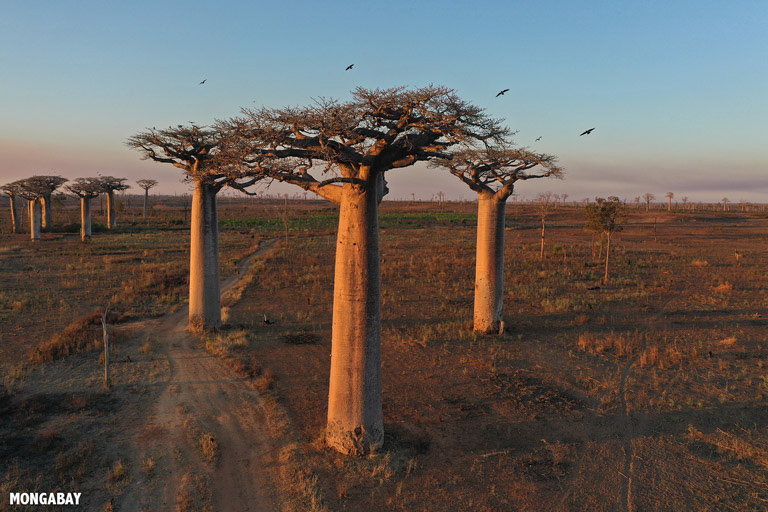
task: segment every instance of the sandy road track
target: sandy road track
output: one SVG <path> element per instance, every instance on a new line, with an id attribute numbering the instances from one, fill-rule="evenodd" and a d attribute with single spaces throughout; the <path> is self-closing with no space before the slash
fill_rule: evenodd
<path id="1" fill-rule="evenodd" d="M 149 410 L 142 426 L 137 430 L 134 468 L 140 468 L 149 457 L 156 465 L 149 475 L 137 473 L 136 483 L 126 490 L 120 510 L 196 510 L 241 511 L 280 510 L 280 501 L 274 484 L 275 450 L 267 430 L 260 398 L 249 385 L 222 362 L 202 349 L 199 341 L 187 332 L 187 308 L 176 313 L 144 325 L 148 335 L 159 342 L 162 355 L 168 359 L 170 374 L 167 384 Z M 223 295 L 244 275 L 254 259 L 268 250 L 276 240 L 263 240 L 258 250 L 239 264 L 239 273 L 221 284 Z"/>

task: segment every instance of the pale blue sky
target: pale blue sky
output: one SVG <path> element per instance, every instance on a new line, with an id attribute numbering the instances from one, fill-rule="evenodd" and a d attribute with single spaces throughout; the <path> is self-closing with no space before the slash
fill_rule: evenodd
<path id="1" fill-rule="evenodd" d="M 186 191 L 177 169 L 144 161 L 122 144 L 128 136 L 147 127 L 192 122 L 203 124 L 239 113 L 240 106 L 304 104 L 321 95 L 345 99 L 353 87 L 447 85 L 518 130 L 517 143 L 557 155 L 568 173 L 565 181 L 523 184 L 517 190 L 524 197 L 547 189 L 567 193 L 573 198 L 616 194 L 630 199 L 649 191 L 661 197 L 667 190 L 694 200 L 768 200 L 768 1 L 591 2 L 571 1 L 507 2 L 275 2 L 25 1 L 5 0 L 0 21 L 0 183 L 38 173 L 59 173 L 71 178 L 98 173 L 161 180 L 160 192 Z M 408 169 L 390 172 L 391 197 L 429 196 L 440 189 L 454 197 L 471 195 L 459 182 L 431 171 Z M 596 129 L 589 137 L 577 135 L 593 125 Z M 502 88 L 511 88 L 504 97 L 494 96 Z"/>

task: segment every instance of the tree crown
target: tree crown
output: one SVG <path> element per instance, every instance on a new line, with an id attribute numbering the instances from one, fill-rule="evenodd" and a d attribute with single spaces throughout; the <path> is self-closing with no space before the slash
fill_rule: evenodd
<path id="1" fill-rule="evenodd" d="M 453 145 L 470 140 L 493 140 L 507 134 L 496 120 L 489 118 L 482 110 L 460 99 L 453 90 L 443 87 L 429 86 L 424 88 L 354 89 L 351 101 L 343 102 L 321 98 L 308 107 L 242 109 L 243 116 L 223 123 L 228 129 L 236 131 L 251 143 L 247 165 L 263 167 L 263 157 L 290 159 L 293 165 L 275 165 L 265 171 L 270 178 L 295 184 L 332 200 L 338 199 L 338 186 L 324 189 L 328 184 L 343 183 L 364 187 L 388 170 L 410 166 L 416 162 L 447 156 L 446 149 Z M 332 174 L 331 179 L 319 180 L 310 171 Z"/>
<path id="2" fill-rule="evenodd" d="M 136 182 L 139 187 L 145 190 L 148 190 L 156 186 L 159 183 L 155 180 L 147 179 L 143 179 Z"/>
<path id="3" fill-rule="evenodd" d="M 189 126 L 180 125 L 161 130 L 153 128 L 132 136 L 126 141 L 126 145 L 141 152 L 144 159 L 149 159 L 157 162 L 168 163 L 184 171 L 186 180 L 200 181 L 219 189 L 225 185 L 243 190 L 261 178 L 240 162 L 235 162 L 232 157 L 224 158 L 221 149 L 224 144 L 233 149 L 237 145 L 234 135 L 222 122 L 214 129 L 193 124 Z"/>
<path id="4" fill-rule="evenodd" d="M 71 193 L 81 198 L 91 199 L 99 195 L 105 191 L 101 183 L 102 177 L 87 177 L 85 178 L 78 178 L 65 187 Z"/>
<path id="5" fill-rule="evenodd" d="M 476 148 L 466 147 L 441 158 L 437 158 L 431 162 L 431 166 L 448 168 L 449 172 L 460 179 L 473 190 L 477 192 L 485 192 L 498 193 L 505 199 L 512 194 L 514 185 L 517 181 L 530 179 L 550 177 L 563 178 L 564 170 L 556 164 L 557 158 L 552 155 L 531 152 L 524 148 L 515 148 L 509 142 L 501 144 L 488 145 L 482 148 Z M 538 172 L 528 172 L 538 167 Z"/>
<path id="6" fill-rule="evenodd" d="M 609 234 L 622 230 L 626 215 L 623 204 L 619 198 L 614 195 L 606 199 L 599 197 L 592 203 L 586 205 L 585 210 L 587 217 L 585 228 L 596 233 L 605 233 Z"/>

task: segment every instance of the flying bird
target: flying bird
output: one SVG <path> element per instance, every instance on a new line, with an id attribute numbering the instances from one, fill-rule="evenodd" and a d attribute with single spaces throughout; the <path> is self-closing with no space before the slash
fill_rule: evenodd
<path id="1" fill-rule="evenodd" d="M 353 68 L 354 64 L 350 64 L 350 65 L 346 67 L 345 71 L 347 70 L 351 70 Z"/>
<path id="2" fill-rule="evenodd" d="M 503 95 L 511 89 L 508 88 L 503 90 L 502 90 L 495 96 L 498 97 L 502 95 Z"/>
<path id="3" fill-rule="evenodd" d="M 537 142 L 540 141 L 542 138 L 542 136 L 540 136 L 534 140 Z"/>
<path id="4" fill-rule="evenodd" d="M 271 325 L 275 322 L 270 321 L 267 316 L 268 315 L 264 314 L 263 324 L 266 325 Z"/>
<path id="5" fill-rule="evenodd" d="M 587 130 L 586 130 L 579 135 L 581 136 L 591 134 L 591 132 L 595 129 L 594 127 Z"/>
<path id="6" fill-rule="evenodd" d="M 206 79 L 205 79 L 198 84 L 201 85 L 206 84 L 204 83 L 208 80 Z"/>

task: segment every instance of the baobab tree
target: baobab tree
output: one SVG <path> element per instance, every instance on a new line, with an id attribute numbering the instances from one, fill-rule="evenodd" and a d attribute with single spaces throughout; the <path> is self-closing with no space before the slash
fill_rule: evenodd
<path id="1" fill-rule="evenodd" d="M 65 177 L 59 176 L 35 175 L 27 179 L 30 184 L 34 184 L 34 186 L 40 193 L 40 200 L 42 211 L 42 217 L 41 226 L 43 231 L 49 231 L 53 225 L 51 196 L 56 190 L 68 181 Z"/>
<path id="2" fill-rule="evenodd" d="M 91 240 L 92 234 L 91 200 L 103 193 L 102 181 L 100 177 L 91 177 L 87 178 L 78 178 L 65 188 L 80 199 L 81 211 L 81 226 L 80 233 L 82 242 L 87 242 Z"/>
<path id="3" fill-rule="evenodd" d="M 159 183 L 155 180 L 147 179 L 137 180 L 137 185 L 145 191 L 143 209 L 143 218 L 147 220 L 148 214 L 148 190 L 154 187 Z"/>
<path id="4" fill-rule="evenodd" d="M 681 202 L 683 203 L 683 209 L 686 210 L 687 210 L 688 197 L 686 196 L 685 196 L 681 198 Z"/>
<path id="5" fill-rule="evenodd" d="M 555 165 L 557 159 L 551 155 L 534 153 L 513 147 L 507 143 L 478 149 L 466 149 L 452 153 L 451 158 L 436 158 L 430 165 L 446 168 L 478 195 L 478 206 L 474 314 L 474 331 L 482 333 L 499 332 L 503 316 L 505 211 L 507 199 L 512 195 L 516 182 L 530 179 L 562 176 L 562 170 Z M 539 169 L 535 172 L 529 172 L 535 168 Z"/>
<path id="6" fill-rule="evenodd" d="M 729 212 L 728 203 L 731 201 L 726 197 L 724 197 L 721 201 L 723 204 L 723 211 L 727 212 L 728 210 Z"/>
<path id="7" fill-rule="evenodd" d="M 272 179 L 293 184 L 327 199 L 340 207 L 334 287 L 332 346 L 326 443 L 337 450 L 349 454 L 366 454 L 381 447 L 384 437 L 383 425 L 380 346 L 381 330 L 379 231 L 378 211 L 380 201 L 388 193 L 384 173 L 436 157 L 445 157 L 450 146 L 475 138 L 489 140 L 503 130 L 480 109 L 460 99 L 451 89 L 429 86 L 415 89 L 400 87 L 382 90 L 357 88 L 348 102 L 321 99 L 305 108 L 243 109 L 243 117 L 229 121 L 266 149 L 257 150 L 257 154 L 299 159 L 303 164 L 271 173 Z"/>
<path id="8" fill-rule="evenodd" d="M 27 201 L 30 227 L 30 238 L 34 241 L 39 241 L 41 236 L 42 216 L 42 209 L 41 198 L 46 191 L 39 181 L 35 180 L 25 179 L 19 181 L 20 186 L 18 195 Z"/>
<path id="9" fill-rule="evenodd" d="M 153 129 L 138 133 L 127 140 L 126 145 L 141 152 L 144 159 L 170 164 L 182 170 L 187 180 L 193 182 L 195 187 L 192 200 L 191 215 L 189 296 L 189 328 L 218 329 L 221 325 L 220 275 L 218 240 L 218 220 L 216 195 L 226 185 L 242 189 L 255 183 L 256 178 L 242 182 L 245 175 L 231 165 L 217 160 L 220 148 L 227 135 L 224 131 L 194 125 L 188 126 L 180 125 L 161 130 Z"/>
<path id="10" fill-rule="evenodd" d="M 651 193 L 645 193 L 643 196 L 646 202 L 646 210 L 649 211 L 650 209 L 650 205 L 653 200 L 655 200 L 655 195 Z"/>
<path id="11" fill-rule="evenodd" d="M 100 176 L 103 191 L 107 197 L 107 226 L 109 230 L 117 226 L 116 220 L 115 205 L 114 192 L 126 190 L 131 187 L 126 182 L 128 178 L 118 178 L 111 176 Z"/>
<path id="12" fill-rule="evenodd" d="M 612 196 L 607 199 L 597 197 L 595 203 L 588 204 L 585 209 L 587 216 L 585 227 L 593 232 L 601 234 L 606 237 L 606 248 L 604 278 L 604 284 L 608 284 L 609 274 L 609 259 L 612 233 L 623 230 L 622 224 L 625 217 L 625 213 L 623 204 L 618 197 Z"/>
<path id="13" fill-rule="evenodd" d="M 566 201 L 569 196 L 570 195 L 566 193 L 562 193 L 564 194 L 561 194 L 562 206 L 564 206 L 566 205 Z"/>
<path id="14" fill-rule="evenodd" d="M 672 200 L 674 196 L 674 193 L 672 192 L 667 192 L 664 196 L 668 198 L 668 212 L 671 212 L 672 210 Z"/>
<path id="15" fill-rule="evenodd" d="M 17 209 L 17 199 L 20 195 L 22 187 L 21 181 L 15 181 L 2 186 L 0 189 L 10 198 L 10 208 L 12 232 L 16 234 L 21 233 L 21 218 L 18 214 Z"/>

